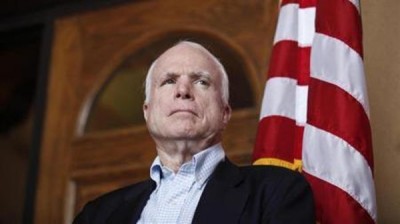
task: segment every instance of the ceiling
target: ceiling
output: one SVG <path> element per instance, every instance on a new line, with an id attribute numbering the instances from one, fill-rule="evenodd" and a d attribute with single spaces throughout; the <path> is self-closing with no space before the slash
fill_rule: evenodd
<path id="1" fill-rule="evenodd" d="M 48 12 L 52 12 L 57 14 L 61 12 L 78 10 L 81 9 L 97 7 L 105 6 L 109 6 L 113 4 L 117 4 L 122 2 L 133 1 L 133 0 L 75 0 L 0 0 L 0 25 L 2 21 L 14 20 L 12 19 L 28 15 L 32 15 L 39 16 Z"/>
<path id="2" fill-rule="evenodd" d="M 12 17 L 16 17 L 40 11 L 44 11 L 64 4 L 73 2 L 77 2 L 77 0 L 32 0 L 28 1 L 24 0 L 12 0 L 14 1 L 9 0 L 3 1 L 5 0 L 0 0 L 0 19 L 8 18 Z"/>

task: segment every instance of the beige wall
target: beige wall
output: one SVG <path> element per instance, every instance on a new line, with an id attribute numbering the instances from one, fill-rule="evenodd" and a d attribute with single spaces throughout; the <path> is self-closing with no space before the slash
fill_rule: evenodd
<path id="1" fill-rule="evenodd" d="M 400 223 L 400 0 L 365 0 L 360 3 L 362 3 L 362 10 L 364 34 L 365 65 L 371 112 L 372 127 L 374 146 L 375 176 L 375 181 L 377 193 L 378 211 L 378 219 L 380 224 L 391 223 Z"/>

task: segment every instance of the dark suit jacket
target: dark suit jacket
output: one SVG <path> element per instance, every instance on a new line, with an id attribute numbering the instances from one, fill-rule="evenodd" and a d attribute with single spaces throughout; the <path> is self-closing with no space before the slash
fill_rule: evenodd
<path id="1" fill-rule="evenodd" d="M 242 223 L 248 224 L 259 223 L 288 224 L 292 223 L 307 224 L 315 224 L 314 211 L 314 206 L 311 189 L 301 174 L 282 168 L 271 166 L 257 166 L 237 167 L 226 159 L 218 165 L 206 186 L 201 197 L 193 218 L 193 223 L 221 224 Z M 147 180 L 107 194 L 89 202 L 75 219 L 74 224 L 94 224 L 113 223 L 117 224 L 136 223 L 140 217 L 142 211 L 150 195 L 155 188 L 155 182 Z"/>

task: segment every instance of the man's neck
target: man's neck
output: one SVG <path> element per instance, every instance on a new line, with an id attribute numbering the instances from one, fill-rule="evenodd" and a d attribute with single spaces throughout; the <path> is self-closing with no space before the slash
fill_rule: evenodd
<path id="1" fill-rule="evenodd" d="M 201 151 L 206 149 L 211 146 L 219 142 L 220 141 L 199 141 L 181 140 L 175 141 L 156 141 L 157 145 L 157 152 L 159 157 L 162 164 L 177 173 L 180 167 L 185 163 L 191 160 L 194 155 Z"/>

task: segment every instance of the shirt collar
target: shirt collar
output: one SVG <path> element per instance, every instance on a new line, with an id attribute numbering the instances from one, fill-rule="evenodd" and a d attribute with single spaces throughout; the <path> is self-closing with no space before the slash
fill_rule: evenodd
<path id="1" fill-rule="evenodd" d="M 225 154 L 220 142 L 194 155 L 191 160 L 187 162 L 181 166 L 178 172 L 194 172 L 196 184 L 200 189 L 205 184 L 212 173 L 220 161 L 224 160 Z M 173 171 L 166 167 L 162 165 L 158 155 L 153 162 L 150 168 L 150 178 L 156 182 L 158 188 L 162 179 L 170 176 L 174 175 Z"/>

